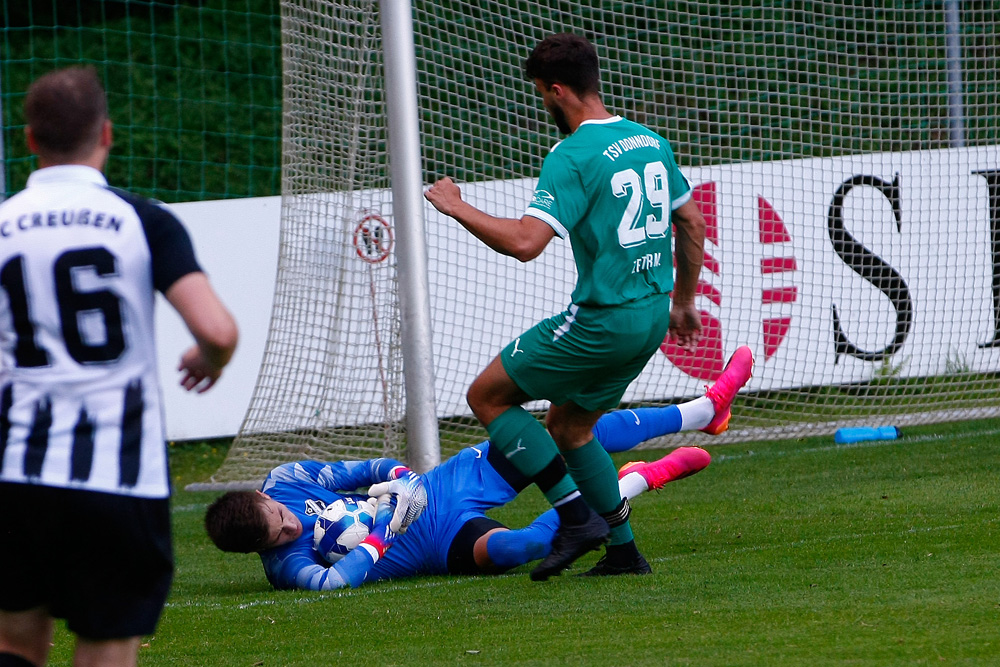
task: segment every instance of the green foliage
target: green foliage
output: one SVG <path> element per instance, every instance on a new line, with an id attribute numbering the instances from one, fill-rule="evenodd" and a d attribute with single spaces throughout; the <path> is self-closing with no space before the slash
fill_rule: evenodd
<path id="1" fill-rule="evenodd" d="M 858 3 L 769 1 L 634 3 L 607 0 L 588 3 L 538 3 L 527 0 L 493 0 L 475 3 L 451 0 L 416 5 L 420 28 L 416 37 L 418 58 L 434 64 L 422 78 L 424 123 L 436 136 L 423 148 L 429 179 L 447 174 L 466 180 L 536 176 L 541 154 L 557 137 L 519 69 L 533 44 L 545 34 L 570 30 L 584 34 L 596 44 L 603 68 L 603 94 L 609 107 L 668 136 L 681 164 L 696 165 L 950 147 L 947 36 L 943 2 Z M 966 145 L 991 145 L 1000 140 L 1000 116 L 997 109 L 995 27 L 1000 20 L 1000 4 L 963 2 L 962 29 Z M 481 39 L 480 18 L 490 17 L 490 39 Z"/>
<path id="2" fill-rule="evenodd" d="M 945 369 L 947 374 L 970 373 L 971 371 L 967 355 L 958 350 L 952 350 L 950 349 L 947 356 Z"/>
<path id="3" fill-rule="evenodd" d="M 115 125 L 115 146 L 106 172 L 111 183 L 167 202 L 279 194 L 280 186 L 281 84 L 278 0 L 205 0 L 201 2 L 76 2 L 50 3 L 5 3 L 0 46 L 0 77 L 7 194 L 21 189 L 34 165 L 23 139 L 22 103 L 30 81 L 55 68 L 80 63 L 95 66 L 108 91 L 109 112 Z"/>
<path id="4" fill-rule="evenodd" d="M 530 665 L 904 665 L 934 663 L 992 664 L 1000 653 L 997 568 L 1000 443 L 1000 419 L 908 429 L 900 440 L 836 446 L 829 438 L 710 448 L 715 460 L 705 472 L 634 500 L 633 522 L 641 548 L 655 569 L 652 576 L 587 581 L 566 575 L 543 584 L 531 583 L 526 567 L 500 577 L 432 577 L 379 583 L 335 593 L 275 592 L 268 588 L 257 557 L 223 554 L 212 547 L 200 527 L 205 508 L 215 494 L 178 491 L 174 503 L 178 577 L 156 636 L 144 640 L 139 665 L 525 664 Z M 176 486 L 206 476 L 225 454 L 220 442 L 171 447 Z M 494 516 L 512 526 L 523 526 L 546 507 L 540 493 L 531 489 Z M 57 661 L 68 661 L 69 638 L 61 628 L 55 640 Z M 585 557 L 576 571 L 591 564 L 597 555 Z M 642 451 L 641 458 L 652 459 L 663 452 Z"/>
<path id="5" fill-rule="evenodd" d="M 531 44 L 550 32 L 576 30 L 592 38 L 601 53 L 608 106 L 668 136 L 682 164 L 695 165 L 949 147 L 948 54 L 942 2 L 838 3 L 769 1 L 641 3 L 626 10 L 620 1 L 542 4 L 527 0 L 414 2 L 425 181 L 448 175 L 464 181 L 536 176 L 543 152 L 558 136 L 520 70 Z M 118 140 L 108 171 L 112 183 L 169 201 L 278 194 L 280 186 L 281 84 L 279 0 L 72 1 L 4 4 L 0 32 L 0 79 L 8 194 L 21 188 L 32 166 L 21 135 L 20 105 L 29 81 L 53 67 L 82 62 L 95 65 L 107 81 Z M 995 26 L 1000 22 L 1000 5 L 967 1 L 962 11 L 964 110 L 967 145 L 991 145 L 1000 140 Z M 371 95 L 379 95 L 381 81 L 370 80 Z"/>

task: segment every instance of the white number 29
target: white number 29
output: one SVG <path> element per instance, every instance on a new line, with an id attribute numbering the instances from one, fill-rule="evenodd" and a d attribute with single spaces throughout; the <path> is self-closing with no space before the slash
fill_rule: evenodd
<path id="1" fill-rule="evenodd" d="M 661 238 L 666 235 L 669 223 L 670 197 L 666 167 L 661 161 L 647 163 L 641 179 L 636 171 L 630 168 L 615 173 L 611 180 L 612 193 L 619 198 L 629 196 L 628 201 L 617 230 L 619 242 L 622 247 L 631 247 L 645 243 L 647 238 Z M 644 199 L 654 208 L 654 212 L 646 216 L 645 225 L 640 225 Z"/>

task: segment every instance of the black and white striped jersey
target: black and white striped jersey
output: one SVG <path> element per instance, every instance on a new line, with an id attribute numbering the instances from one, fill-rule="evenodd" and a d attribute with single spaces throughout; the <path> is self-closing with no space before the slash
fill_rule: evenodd
<path id="1" fill-rule="evenodd" d="M 109 188 L 101 172 L 82 165 L 63 165 L 38 170 L 29 177 L 26 189 L 0 204 L 0 462 L 0 480 L 84 489 L 150 498 L 168 497 L 170 490 L 154 332 L 154 289 L 164 291 L 183 275 L 200 270 L 188 234 L 173 214 L 150 200 Z"/>

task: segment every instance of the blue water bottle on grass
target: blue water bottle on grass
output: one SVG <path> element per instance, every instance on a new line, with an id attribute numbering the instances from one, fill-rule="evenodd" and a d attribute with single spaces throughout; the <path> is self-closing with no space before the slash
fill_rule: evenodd
<path id="1" fill-rule="evenodd" d="M 893 426 L 883 426 L 879 427 L 847 427 L 838 429 L 835 433 L 835 442 L 842 444 L 878 440 L 893 440 L 897 438 L 901 435 L 900 428 Z"/>

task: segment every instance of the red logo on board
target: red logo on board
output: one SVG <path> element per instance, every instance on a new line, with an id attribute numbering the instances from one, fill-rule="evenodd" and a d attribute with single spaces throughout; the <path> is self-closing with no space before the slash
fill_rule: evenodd
<path id="1" fill-rule="evenodd" d="M 722 342 L 722 323 L 708 311 L 701 309 L 702 337 L 693 353 L 681 349 L 667 337 L 661 346 L 661 350 L 675 366 L 692 377 L 713 382 L 721 373 L 726 362 Z M 798 268 L 790 246 L 791 236 L 777 212 L 767 200 L 757 196 L 757 218 L 758 238 L 765 251 L 760 263 L 761 276 L 789 277 Z M 697 185 L 693 191 L 693 198 L 706 220 L 706 247 L 703 266 L 714 276 L 721 276 L 721 264 L 711 253 L 711 247 L 719 247 L 719 235 L 716 182 Z M 765 315 L 762 321 L 762 344 L 765 362 L 775 353 L 785 338 L 791 325 L 791 317 L 780 313 L 773 316 Z M 761 301 L 766 313 L 769 306 L 796 302 L 797 288 L 794 283 L 762 288 Z M 721 307 L 723 296 L 719 289 L 704 280 L 699 280 L 696 291 L 696 298 L 706 298 Z"/>

